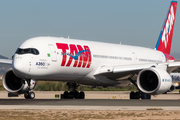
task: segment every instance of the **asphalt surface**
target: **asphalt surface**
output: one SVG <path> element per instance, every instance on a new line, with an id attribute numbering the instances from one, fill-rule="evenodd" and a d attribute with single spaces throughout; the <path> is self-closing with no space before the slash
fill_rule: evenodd
<path id="1" fill-rule="evenodd" d="M 0 99 L 0 105 L 38 105 L 55 106 L 173 106 L 180 107 L 180 100 L 130 100 L 112 99 Z"/>
<path id="2" fill-rule="evenodd" d="M 179 92 L 174 92 L 166 94 L 162 94 L 157 96 L 151 96 L 152 100 L 130 100 L 129 97 L 129 93 L 131 92 L 124 91 L 126 92 L 120 91 L 88 91 L 84 92 L 86 93 L 85 99 L 56 99 L 55 96 L 57 94 L 61 94 L 64 92 L 62 91 L 35 91 L 36 97 L 35 99 L 24 99 L 24 95 L 20 95 L 19 97 L 12 97 L 8 98 L 7 93 L 6 91 L 0 91 L 0 110 L 9 109 L 21 110 L 32 109 L 39 109 L 43 110 L 54 109 L 61 109 L 82 110 L 147 110 L 147 108 L 161 108 L 164 110 L 180 110 L 180 96 Z"/>

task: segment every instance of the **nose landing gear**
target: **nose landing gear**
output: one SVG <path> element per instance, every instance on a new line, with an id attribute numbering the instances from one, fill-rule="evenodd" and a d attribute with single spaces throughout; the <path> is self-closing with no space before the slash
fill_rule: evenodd
<path id="1" fill-rule="evenodd" d="M 35 88 L 36 85 L 35 80 L 31 79 L 27 79 L 26 81 L 28 85 L 27 91 L 28 89 L 28 91 L 24 93 L 25 100 L 26 99 L 34 99 L 35 97 L 35 93 L 31 91 Z"/>
<path id="2" fill-rule="evenodd" d="M 25 99 L 34 99 L 35 97 L 35 93 L 33 92 L 28 92 L 24 94 Z"/>

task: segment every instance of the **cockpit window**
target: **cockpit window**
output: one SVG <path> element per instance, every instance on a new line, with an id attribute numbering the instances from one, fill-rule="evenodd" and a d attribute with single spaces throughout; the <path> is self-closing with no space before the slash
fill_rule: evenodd
<path id="1" fill-rule="evenodd" d="M 16 54 L 31 54 L 38 55 L 39 53 L 39 51 L 37 49 L 33 48 L 28 48 L 24 49 L 18 48 L 16 52 Z"/>

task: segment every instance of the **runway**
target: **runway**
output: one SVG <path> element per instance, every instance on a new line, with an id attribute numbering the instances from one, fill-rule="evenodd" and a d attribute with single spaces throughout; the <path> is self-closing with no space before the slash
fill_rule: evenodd
<path id="1" fill-rule="evenodd" d="M 86 99 L 56 99 L 51 96 L 50 95 L 55 95 L 53 94 L 58 92 L 37 92 L 36 91 L 37 95 L 36 99 L 24 99 L 22 96 L 17 99 L 18 98 L 11 98 L 3 97 L 5 98 L 0 98 L 0 109 L 66 109 L 93 110 L 145 110 L 149 108 L 160 108 L 164 110 L 180 110 L 180 95 L 177 93 L 173 93 L 163 94 L 159 96 L 154 96 L 153 95 L 152 100 L 129 100 L 127 96 L 129 95 L 128 92 L 87 92 L 87 94 Z M 3 96 L 5 92 L 1 92 L 0 96 Z M 45 96 L 45 98 L 41 98 L 43 97 L 41 95 Z M 49 96 L 48 95 L 47 93 L 49 93 Z M 100 97 L 101 99 L 98 98 Z"/>
<path id="2" fill-rule="evenodd" d="M 110 99 L 33 99 L 35 100 L 31 99 L 0 99 L 0 105 L 36 105 L 59 106 L 69 106 L 67 105 L 76 106 L 180 106 L 180 100 L 128 100 Z"/>
<path id="3" fill-rule="evenodd" d="M 33 99 L 35 100 L 27 99 L 29 100 L 23 99 L 0 99 L 0 109 L 75 109 L 94 110 L 145 110 L 149 108 L 160 108 L 164 110 L 180 110 L 180 100 L 129 100 L 109 99 L 65 99 Z"/>

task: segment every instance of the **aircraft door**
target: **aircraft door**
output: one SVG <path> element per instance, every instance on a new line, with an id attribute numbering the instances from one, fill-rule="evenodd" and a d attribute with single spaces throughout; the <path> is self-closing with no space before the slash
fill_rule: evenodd
<path id="1" fill-rule="evenodd" d="M 58 61 L 57 60 L 57 56 L 55 47 L 51 44 L 47 45 L 49 46 L 51 53 L 51 60 L 54 62 Z"/>
<path id="2" fill-rule="evenodd" d="M 138 63 L 138 59 L 134 51 L 133 53 L 132 51 L 133 61 L 136 65 Z"/>

